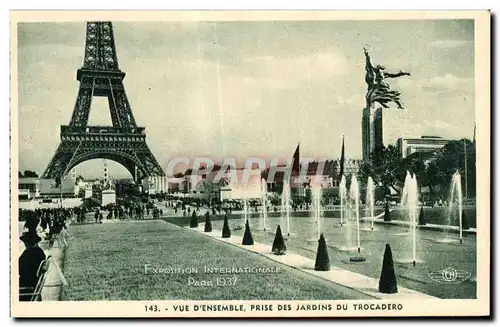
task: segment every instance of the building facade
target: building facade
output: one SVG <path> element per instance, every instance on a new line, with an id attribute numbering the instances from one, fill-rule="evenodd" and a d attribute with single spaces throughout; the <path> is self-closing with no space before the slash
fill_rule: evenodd
<path id="1" fill-rule="evenodd" d="M 142 187 L 143 191 L 148 193 L 151 194 L 168 193 L 168 178 L 164 176 L 155 176 L 151 177 L 146 177 L 142 179 Z"/>
<path id="2" fill-rule="evenodd" d="M 19 198 L 22 199 L 29 199 L 38 198 L 40 195 L 40 183 L 39 178 L 23 177 L 19 179 L 18 186 L 19 194 Z"/>
<path id="3" fill-rule="evenodd" d="M 79 189 L 77 185 L 75 180 L 69 176 L 62 179 L 60 184 L 58 186 L 55 181 L 51 179 L 39 179 L 39 188 L 40 186 L 39 192 L 41 197 L 73 197 L 77 194 Z"/>
<path id="4" fill-rule="evenodd" d="M 441 148 L 451 141 L 437 136 L 422 136 L 419 138 L 406 138 L 402 137 L 397 140 L 396 146 L 401 156 L 401 158 L 405 158 L 417 152 L 434 151 Z"/>
<path id="5" fill-rule="evenodd" d="M 379 105 L 363 109 L 362 122 L 362 157 L 363 161 L 369 161 L 370 155 L 374 149 L 383 146 L 383 122 L 382 107 Z"/>

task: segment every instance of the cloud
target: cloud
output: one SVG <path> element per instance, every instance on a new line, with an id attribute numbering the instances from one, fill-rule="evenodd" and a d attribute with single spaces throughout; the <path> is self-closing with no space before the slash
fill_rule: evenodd
<path id="1" fill-rule="evenodd" d="M 474 88 L 474 83 L 473 79 L 460 77 L 454 75 L 449 73 L 446 74 L 432 77 L 429 81 L 421 85 L 424 90 L 432 92 L 437 92 L 455 90 L 460 90 L 462 91 L 468 88 Z"/>
<path id="2" fill-rule="evenodd" d="M 473 42 L 469 40 L 439 40 L 432 42 L 431 45 L 436 48 L 443 49 L 451 49 L 460 47 L 473 44 Z"/>

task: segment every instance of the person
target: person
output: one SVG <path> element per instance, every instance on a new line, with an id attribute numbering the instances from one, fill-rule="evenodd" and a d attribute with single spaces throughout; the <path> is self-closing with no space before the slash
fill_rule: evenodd
<path id="1" fill-rule="evenodd" d="M 38 270 L 41 264 L 46 258 L 44 251 L 37 244 L 42 240 L 34 231 L 29 231 L 21 234 L 20 240 L 25 244 L 25 249 L 19 258 L 19 285 L 24 294 L 33 292 L 38 281 Z M 30 301 L 32 295 L 21 295 L 20 293 L 19 301 Z M 41 298 L 39 298 L 40 302 Z"/>
<path id="2" fill-rule="evenodd" d="M 24 228 L 28 229 L 30 231 L 35 232 L 40 221 L 38 218 L 36 213 L 30 211 L 29 214 L 26 219 L 24 226 Z"/>

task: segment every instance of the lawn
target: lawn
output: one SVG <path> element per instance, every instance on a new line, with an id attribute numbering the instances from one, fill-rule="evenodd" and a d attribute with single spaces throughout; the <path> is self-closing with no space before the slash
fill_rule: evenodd
<path id="1" fill-rule="evenodd" d="M 64 273 L 69 285 L 63 291 L 62 300 L 69 301 L 112 300 L 160 300 L 164 299 L 201 300 L 260 299 L 275 300 L 336 299 L 355 299 L 361 297 L 359 293 L 317 278 L 306 273 L 278 264 L 258 255 L 161 221 L 142 221 L 99 224 L 72 225 L 70 231 L 72 235 L 65 259 Z M 211 268 L 252 267 L 267 268 L 275 271 L 279 266 L 279 273 L 207 274 L 203 271 L 205 265 Z M 204 287 L 187 284 L 189 276 L 199 281 L 204 280 L 214 281 L 219 277 L 238 278 L 234 286 L 225 286 Z M 178 270 L 197 269 L 197 273 L 145 274 L 145 264 L 155 267 L 169 268 Z"/>

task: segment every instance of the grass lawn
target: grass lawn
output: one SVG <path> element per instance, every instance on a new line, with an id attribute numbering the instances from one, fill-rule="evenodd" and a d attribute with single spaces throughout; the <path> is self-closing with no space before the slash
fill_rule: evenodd
<path id="1" fill-rule="evenodd" d="M 278 264 L 258 255 L 212 239 L 161 221 L 143 221 L 100 224 L 72 225 L 70 231 L 72 236 L 65 256 L 64 273 L 69 285 L 65 287 L 62 296 L 63 301 L 114 300 L 166 300 L 170 299 L 193 300 L 266 299 L 270 300 L 337 299 L 356 299 L 363 295 L 356 292 L 320 279 L 303 272 Z M 265 267 L 275 269 L 279 266 L 279 273 L 254 274 L 250 273 L 234 274 L 207 274 L 203 271 L 205 265 L 211 268 L 218 267 L 228 268 L 235 267 Z M 217 277 L 238 278 L 235 286 L 220 286 L 208 287 L 188 285 L 188 277 L 198 280 L 210 280 L 215 282 Z M 145 274 L 146 263 L 153 267 L 198 269 L 198 273 L 152 274 Z"/>

